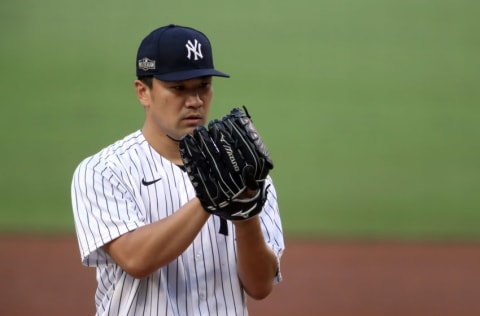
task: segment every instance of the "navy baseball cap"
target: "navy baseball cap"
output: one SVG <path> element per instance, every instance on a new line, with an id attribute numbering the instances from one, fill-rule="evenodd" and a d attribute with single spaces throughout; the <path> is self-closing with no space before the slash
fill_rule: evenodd
<path id="1" fill-rule="evenodd" d="M 199 31 L 192 28 L 172 24 L 170 25 L 161 27 L 153 31 L 143 39 L 137 52 L 136 73 L 138 77 L 151 76 L 163 81 L 178 81 L 207 76 L 229 77 L 230 76 L 219 71 L 215 70 L 213 60 L 211 44 L 206 35 Z"/>

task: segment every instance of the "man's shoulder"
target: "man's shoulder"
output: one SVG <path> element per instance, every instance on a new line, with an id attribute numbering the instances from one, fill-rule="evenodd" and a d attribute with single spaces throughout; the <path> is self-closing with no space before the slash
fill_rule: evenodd
<path id="1" fill-rule="evenodd" d="M 80 162 L 79 167 L 88 165 L 91 167 L 104 167 L 108 165 L 122 160 L 127 157 L 133 153 L 138 153 L 139 148 L 145 143 L 145 139 L 140 131 L 136 131 L 118 140 L 105 147 L 99 151 L 85 158 Z"/>
<path id="2" fill-rule="evenodd" d="M 100 155 L 119 155 L 117 156 L 127 155 L 131 152 L 135 152 L 138 151 L 138 148 L 143 146 L 146 141 L 141 131 L 134 132 L 115 142 L 108 146 L 98 153 Z"/>

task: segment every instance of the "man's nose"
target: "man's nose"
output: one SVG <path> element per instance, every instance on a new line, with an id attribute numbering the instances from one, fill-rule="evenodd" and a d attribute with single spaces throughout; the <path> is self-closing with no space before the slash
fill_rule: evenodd
<path id="1" fill-rule="evenodd" d="M 186 105 L 192 107 L 198 107 L 203 105 L 203 101 L 200 96 L 198 92 L 199 91 L 193 91 L 193 92 L 189 94 L 188 99 L 187 97 Z"/>

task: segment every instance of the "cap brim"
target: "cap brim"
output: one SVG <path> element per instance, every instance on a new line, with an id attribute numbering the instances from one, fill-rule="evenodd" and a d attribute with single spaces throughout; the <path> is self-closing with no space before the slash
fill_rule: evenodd
<path id="1" fill-rule="evenodd" d="M 183 71 L 165 74 L 157 74 L 153 75 L 156 79 L 164 81 L 182 81 L 201 77 L 214 76 L 229 78 L 229 75 L 221 72 L 214 69 L 192 69 L 194 70 Z"/>

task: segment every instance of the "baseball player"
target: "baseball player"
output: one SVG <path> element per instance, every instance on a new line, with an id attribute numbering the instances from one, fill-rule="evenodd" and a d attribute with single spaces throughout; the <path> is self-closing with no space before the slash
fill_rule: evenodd
<path id="1" fill-rule="evenodd" d="M 152 31 L 140 44 L 136 60 L 135 92 L 146 114 L 143 127 L 82 161 L 74 172 L 71 191 L 73 211 L 82 264 L 96 268 L 98 285 L 95 295 L 96 315 L 247 315 L 246 298 L 262 299 L 270 294 L 275 283 L 281 281 L 280 264 L 284 243 L 276 193 L 269 172 L 273 167 L 269 154 L 254 127 L 246 110 L 234 109 L 222 119 L 207 121 L 213 95 L 212 77 L 229 77 L 214 68 L 211 45 L 207 37 L 197 29 L 170 24 Z"/>

